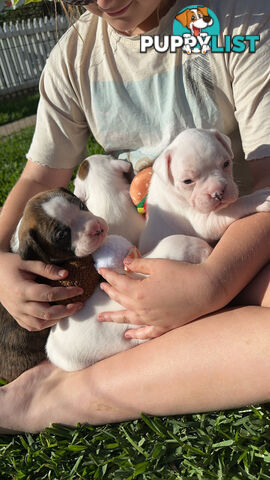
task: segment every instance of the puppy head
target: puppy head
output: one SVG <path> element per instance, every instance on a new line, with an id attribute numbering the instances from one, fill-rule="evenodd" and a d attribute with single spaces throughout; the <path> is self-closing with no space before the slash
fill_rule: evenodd
<path id="1" fill-rule="evenodd" d="M 213 23 L 213 21 L 209 15 L 207 7 L 199 7 L 196 9 L 187 9 L 183 12 L 179 14 L 175 17 L 182 25 L 184 27 L 188 27 L 188 29 L 190 25 L 196 24 L 198 28 L 203 28 Z"/>
<path id="2" fill-rule="evenodd" d="M 34 260 L 38 259 L 48 263 L 56 263 L 74 257 L 81 257 L 89 255 L 103 243 L 108 229 L 106 222 L 102 219 L 94 216 L 80 200 L 70 192 L 64 189 L 60 188 L 37 194 L 31 199 L 27 203 L 21 220 L 18 229 L 18 252 L 23 259 Z"/>
<path id="3" fill-rule="evenodd" d="M 164 183 L 171 187 L 177 197 L 202 213 L 210 213 L 211 211 L 223 208 L 237 199 L 238 195 L 238 189 L 233 179 L 232 168 L 233 153 L 231 147 L 230 139 L 216 130 L 188 129 L 181 133 L 154 163 L 154 171 Z"/>
<path id="4" fill-rule="evenodd" d="M 128 162 L 121 160 L 117 160 L 110 156 L 104 155 L 93 155 L 85 159 L 80 166 L 74 183 L 75 187 L 74 192 L 81 200 L 85 202 L 92 201 L 93 196 L 97 202 L 98 195 L 97 197 L 96 184 L 103 192 L 103 196 L 105 193 L 113 188 L 123 190 L 123 182 L 128 185 L 128 181 L 123 176 L 130 171 L 130 165 Z"/>

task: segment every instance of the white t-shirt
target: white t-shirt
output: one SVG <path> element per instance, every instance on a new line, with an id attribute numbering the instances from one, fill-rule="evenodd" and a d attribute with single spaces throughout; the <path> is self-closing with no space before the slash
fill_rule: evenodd
<path id="1" fill-rule="evenodd" d="M 103 20 L 87 12 L 65 33 L 51 53 L 40 80 L 40 99 L 35 133 L 27 158 L 44 165 L 57 168 L 67 168 L 76 167 L 86 155 L 86 145 L 90 131 L 106 152 L 132 163 L 136 172 L 149 165 L 182 130 L 189 127 L 216 128 L 232 138 L 236 164 L 244 157 L 249 160 L 270 156 L 270 31 L 270 9 L 269 0 L 211 0 L 206 4 L 218 17 L 220 25 L 219 45 L 224 45 L 224 35 L 261 35 L 255 53 L 230 53 L 184 54 L 180 48 L 176 53 L 158 53 L 153 48 L 144 53 L 140 53 L 140 36 L 128 37 L 117 32 Z M 146 33 L 152 35 L 171 35 L 174 19 L 178 12 L 191 4 L 190 0 L 177 0 L 174 5 L 161 20 L 160 26 Z"/>

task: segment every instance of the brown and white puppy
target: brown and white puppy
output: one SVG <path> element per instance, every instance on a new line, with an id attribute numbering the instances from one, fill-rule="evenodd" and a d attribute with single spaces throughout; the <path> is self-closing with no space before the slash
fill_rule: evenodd
<path id="1" fill-rule="evenodd" d="M 138 244 L 139 237 L 145 226 L 144 218 L 137 211 L 131 200 L 129 193 L 129 183 L 127 177 L 130 173 L 131 165 L 126 161 L 122 160 L 118 160 L 108 155 L 93 155 L 85 159 L 80 166 L 74 183 L 75 187 L 74 192 L 87 206 L 87 207 L 93 214 L 104 218 L 109 228 L 109 234 L 114 234 L 121 235 L 127 239 L 134 245 Z"/>
<path id="2" fill-rule="evenodd" d="M 176 18 L 182 25 L 190 30 L 192 35 L 197 36 L 201 35 L 201 30 L 213 24 L 213 20 L 209 14 L 207 7 L 199 7 L 191 9 L 188 8 L 181 13 L 176 16 Z"/>
<path id="3" fill-rule="evenodd" d="M 107 234 L 107 226 L 103 219 L 94 216 L 80 200 L 67 190 L 60 188 L 38 194 L 28 201 L 11 243 L 11 248 L 14 253 L 19 253 L 23 260 L 40 260 L 46 263 L 52 263 L 59 264 L 68 269 L 70 273 L 66 281 L 60 281 L 58 285 L 81 285 L 84 289 L 84 295 L 68 299 L 68 302 L 84 300 L 91 295 L 99 281 L 99 277 L 96 271 L 90 254 L 102 244 Z M 10 314 L 0 304 L 0 377 L 10 381 L 18 376 L 27 369 L 32 367 L 46 358 L 45 346 L 50 329 L 37 332 L 30 332 L 19 326 Z M 83 284 L 79 283 L 85 268 L 87 268 L 87 276 Z M 71 276 L 71 269 L 76 278 L 78 273 L 79 278 L 73 283 Z M 76 264 L 79 259 L 83 259 L 83 264 Z"/>
<path id="4" fill-rule="evenodd" d="M 103 218 L 97 217 L 90 212 L 84 203 L 69 191 L 61 188 L 39 193 L 29 200 L 26 206 L 21 220 L 18 225 L 11 242 L 11 248 L 13 252 L 19 253 L 22 258 L 33 259 L 39 258 L 46 262 L 57 263 L 73 257 L 83 257 L 87 255 L 98 248 L 105 239 L 108 229 L 107 225 Z"/>
<path id="5" fill-rule="evenodd" d="M 98 265 L 103 266 L 109 261 L 109 268 L 119 268 L 122 264 L 123 259 L 129 252 L 132 243 L 118 235 L 110 235 L 105 239 L 107 231 L 106 223 L 89 212 L 81 201 L 69 192 L 61 188 L 36 195 L 27 204 L 12 241 L 13 252 L 19 252 L 23 259 L 41 260 L 47 263 L 58 263 L 69 271 L 69 277 L 59 282 L 65 285 L 65 281 L 70 282 L 71 270 L 73 266 L 74 284 L 82 285 L 88 298 L 75 297 L 74 300 L 86 300 L 82 309 L 76 313 L 59 321 L 52 328 L 38 332 L 30 332 L 20 327 L 4 308 L 0 307 L 0 376 L 10 381 L 18 376 L 24 371 L 48 357 L 55 365 L 66 370 L 78 370 L 119 352 L 133 347 L 143 341 L 134 339 L 125 339 L 124 334 L 127 329 L 138 326 L 110 323 L 100 323 L 97 319 L 98 313 L 107 310 L 111 311 L 123 308 L 98 287 L 99 277 L 95 269 Z M 177 235 L 165 239 L 150 253 L 149 258 L 163 257 L 182 260 L 183 247 L 180 251 L 180 258 L 178 258 L 178 244 L 183 240 Z M 195 262 L 200 261 L 202 255 L 208 256 L 210 247 L 201 240 L 196 238 L 186 243 L 185 255 Z M 77 276 L 81 281 L 77 283 Z"/>

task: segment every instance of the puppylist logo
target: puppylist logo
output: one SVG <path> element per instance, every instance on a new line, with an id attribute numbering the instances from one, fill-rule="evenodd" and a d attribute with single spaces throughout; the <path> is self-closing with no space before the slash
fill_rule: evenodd
<path id="1" fill-rule="evenodd" d="M 141 53 L 146 53 L 148 49 L 153 47 L 157 52 L 161 53 L 169 51 L 174 54 L 179 48 L 188 55 L 195 53 L 205 54 L 209 51 L 216 53 L 228 53 L 232 52 L 239 53 L 243 53 L 247 48 L 251 54 L 256 51 L 256 42 L 260 41 L 260 35 L 225 35 L 223 45 L 219 44 L 220 25 L 217 17 L 211 9 L 202 5 L 192 5 L 181 10 L 176 16 L 173 23 L 173 35 L 166 35 L 161 37 L 157 35 L 152 36 L 148 35 L 141 35 L 140 40 L 140 49 Z"/>

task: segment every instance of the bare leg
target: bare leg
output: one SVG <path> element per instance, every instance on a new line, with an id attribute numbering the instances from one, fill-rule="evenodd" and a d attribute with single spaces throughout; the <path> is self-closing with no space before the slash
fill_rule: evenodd
<path id="1" fill-rule="evenodd" d="M 261 307 L 243 307 L 219 312 L 172 331 L 156 339 L 98 363 L 80 372 L 66 373 L 46 363 L 28 371 L 11 384 L 0 389 L 0 425 L 6 429 L 29 431 L 39 431 L 52 422 L 74 425 L 78 422 L 84 423 L 99 424 L 137 418 L 141 412 L 156 415 L 180 414 L 238 407 L 252 403 L 262 403 L 270 400 L 270 318 L 269 309 Z"/>

